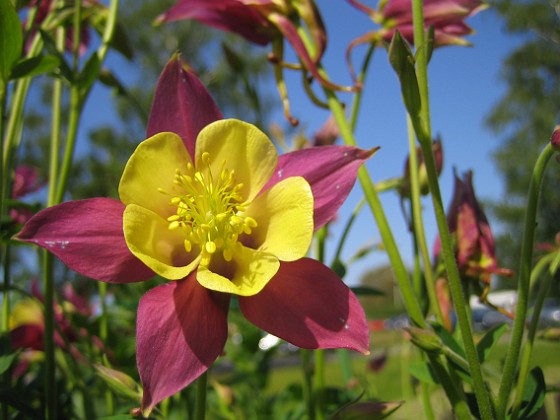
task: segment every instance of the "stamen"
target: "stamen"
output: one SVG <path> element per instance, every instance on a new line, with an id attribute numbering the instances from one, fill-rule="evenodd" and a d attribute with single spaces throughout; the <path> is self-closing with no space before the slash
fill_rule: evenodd
<path id="1" fill-rule="evenodd" d="M 202 252 L 200 264 L 204 266 L 209 264 L 213 254 L 219 250 L 226 262 L 232 261 L 234 253 L 233 248 L 242 246 L 238 241 L 240 234 L 251 234 L 252 230 L 257 227 L 257 221 L 251 217 L 242 215 L 249 204 L 243 200 L 242 191 L 245 185 L 235 182 L 235 171 L 227 169 L 225 159 L 222 163 L 219 176 L 214 177 L 210 166 L 211 158 L 209 152 L 204 152 L 199 161 L 203 167 L 196 170 L 191 163 L 186 165 L 186 171 L 176 170 L 173 181 L 173 193 L 169 193 L 160 188 L 160 192 L 171 196 L 170 205 L 176 208 L 176 213 L 167 218 L 169 230 L 181 228 L 185 235 L 184 246 L 186 252 L 191 252 L 194 246 L 198 246 Z"/>

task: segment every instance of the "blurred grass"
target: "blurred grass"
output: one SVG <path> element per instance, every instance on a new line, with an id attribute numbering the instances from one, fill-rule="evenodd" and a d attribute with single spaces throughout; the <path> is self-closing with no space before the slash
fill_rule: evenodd
<path id="1" fill-rule="evenodd" d="M 392 418 L 424 418 L 424 410 L 421 404 L 420 389 L 419 383 L 408 375 L 408 364 L 422 360 L 419 352 L 405 339 L 401 331 L 384 331 L 372 333 L 371 356 L 364 356 L 351 352 L 352 367 L 355 378 L 346 386 L 354 388 L 358 394 L 364 392 L 363 400 L 394 401 L 407 401 Z M 540 366 L 543 370 L 547 385 L 560 386 L 560 354 L 558 342 L 540 341 L 536 344 L 532 359 L 532 366 Z M 297 356 L 290 356 L 295 359 L 291 365 L 273 368 L 264 394 L 271 395 L 292 384 L 302 383 L 302 373 Z M 500 379 L 501 368 L 508 346 L 509 334 L 505 334 L 496 346 L 488 361 L 484 365 L 485 375 L 495 393 Z M 340 387 L 344 386 L 342 373 L 336 351 L 328 352 L 325 376 L 326 386 Z M 436 386 L 430 386 L 430 398 L 437 418 L 447 418 L 450 407 L 442 390 Z M 554 405 L 553 394 L 548 394 L 546 405 L 550 418 L 559 418 L 560 413 Z M 387 358 L 382 369 L 376 372 L 371 369 L 371 361 L 383 355 Z"/>

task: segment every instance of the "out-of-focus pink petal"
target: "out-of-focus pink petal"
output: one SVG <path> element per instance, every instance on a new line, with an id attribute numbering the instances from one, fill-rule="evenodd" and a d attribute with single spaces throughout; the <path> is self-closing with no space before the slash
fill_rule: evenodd
<path id="1" fill-rule="evenodd" d="M 180 0 L 172 7 L 156 19 L 156 22 L 169 22 L 184 19 L 194 19 L 202 23 L 218 29 L 239 34 L 248 40 L 259 45 L 265 45 L 270 42 L 272 37 L 269 23 L 252 7 L 244 4 L 238 0 Z"/>
<path id="2" fill-rule="evenodd" d="M 229 295 L 211 291 L 203 287 L 196 281 L 195 273 L 183 280 L 170 282 L 156 287 L 143 296 L 139 304 L 137 322 L 137 363 L 144 390 L 142 409 L 145 414 L 149 413 L 158 402 L 184 388 L 209 368 L 223 350 L 227 337 L 227 314 L 229 302 Z"/>
<path id="3" fill-rule="evenodd" d="M 125 206 L 119 201 L 107 198 L 94 198 L 63 203 L 43 210 L 32 217 L 14 239 L 35 244 L 53 253 L 68 267 L 81 274 L 94 279 L 111 283 L 126 283 L 147 280 L 155 274 L 130 252 L 124 240 L 122 216 Z"/>
<path id="4" fill-rule="evenodd" d="M 202 128 L 214 121 L 222 119 L 222 115 L 209 93 L 197 77 L 185 69 L 178 55 L 174 55 L 168 63 L 160 76 L 155 92 L 147 127 L 147 139 L 160 132 L 174 132 L 182 138 L 191 157 L 194 157 L 196 137 Z"/>
<path id="5" fill-rule="evenodd" d="M 346 348 L 369 354 L 369 333 L 364 312 L 357 298 L 333 271 L 318 261 L 306 258 L 293 262 L 282 262 L 278 273 L 259 294 L 248 297 L 239 297 L 240 307 L 246 318 L 259 327 L 299 347 L 308 349 L 325 348 Z"/>
<path id="6" fill-rule="evenodd" d="M 314 225 L 316 230 L 334 218 L 338 210 L 350 192 L 355 182 L 358 169 L 363 162 L 373 155 L 374 150 L 365 150 L 349 146 L 320 146 L 292 152 L 279 156 L 278 164 L 274 174 L 267 184 L 264 189 L 268 189 L 283 179 L 292 176 L 303 176 L 311 186 L 314 198 Z"/>
<path id="7" fill-rule="evenodd" d="M 15 349 L 20 349 L 27 348 L 35 350 L 43 350 L 43 342 L 44 328 L 42 324 L 25 324 L 17 327 L 10 331 L 10 336 L 12 347 Z"/>

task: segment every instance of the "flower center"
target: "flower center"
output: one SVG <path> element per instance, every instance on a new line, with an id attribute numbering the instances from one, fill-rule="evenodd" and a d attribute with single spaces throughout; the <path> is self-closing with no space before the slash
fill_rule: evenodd
<path id="1" fill-rule="evenodd" d="M 177 168 L 174 181 L 176 194 L 171 194 L 170 205 L 177 207 L 176 214 L 167 218 L 170 230 L 181 229 L 184 233 L 184 247 L 187 252 L 191 252 L 194 244 L 200 247 L 202 255 L 201 265 L 206 266 L 210 263 L 211 256 L 220 251 L 226 261 L 231 261 L 233 257 L 233 248 L 238 245 L 238 238 L 241 233 L 249 234 L 258 224 L 253 218 L 241 215 L 246 209 L 248 203 L 244 202 L 241 193 L 244 184 L 235 182 L 234 171 L 226 168 L 223 161 L 219 176 L 215 177 L 210 167 L 210 154 L 206 152 L 202 154 L 200 167 L 204 170 L 195 170 L 192 164 L 188 164 L 185 173 Z"/>

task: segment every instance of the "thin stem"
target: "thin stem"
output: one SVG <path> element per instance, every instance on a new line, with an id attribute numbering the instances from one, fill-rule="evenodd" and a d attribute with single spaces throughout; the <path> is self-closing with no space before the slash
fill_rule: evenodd
<path id="1" fill-rule="evenodd" d="M 196 384 L 196 396 L 195 407 L 194 420 L 205 420 L 206 406 L 207 389 L 208 375 L 208 371 L 206 371 L 197 379 Z"/>
<path id="2" fill-rule="evenodd" d="M 444 326 L 444 321 L 443 316 L 435 288 L 435 282 L 424 228 L 424 224 L 422 214 L 422 208 L 420 196 L 420 182 L 418 176 L 419 172 L 414 132 L 409 116 L 407 122 L 409 137 L 409 160 L 410 168 L 411 200 L 412 214 L 414 233 L 417 245 L 422 257 L 424 279 L 426 288 L 430 302 L 430 306 L 436 317 L 437 322 Z"/>
<path id="3" fill-rule="evenodd" d="M 44 341 L 45 363 L 45 393 L 46 415 L 46 420 L 53 420 L 57 418 L 56 411 L 56 394 L 55 365 L 54 354 L 55 350 L 54 343 L 54 286 L 53 269 L 54 257 L 47 250 L 42 251 L 43 257 L 43 277 L 44 299 Z"/>
<path id="4" fill-rule="evenodd" d="M 314 384 L 314 389 L 313 398 L 315 403 L 316 411 L 316 419 L 321 420 L 325 418 L 325 397 L 324 393 L 325 387 L 325 349 L 318 349 L 313 351 L 314 357 L 315 367 L 313 380 Z"/>
<path id="5" fill-rule="evenodd" d="M 397 245 L 384 212 L 380 199 L 366 168 L 362 165 L 358 171 L 358 178 L 375 219 L 384 245 L 390 260 L 408 313 L 414 324 L 423 327 L 427 327 L 419 304 L 411 286 L 408 273 L 401 256 Z M 356 142 L 353 134 L 344 114 L 343 108 L 334 92 L 325 88 L 325 92 L 332 112 L 341 132 L 341 135 L 347 145 L 356 146 Z"/>
<path id="6" fill-rule="evenodd" d="M 515 398 L 512 407 L 512 413 L 511 418 L 515 420 L 518 416 L 522 401 L 523 393 L 530 366 L 530 362 L 534 345 L 534 341 L 539 322 L 540 315 L 544 302 L 549 290 L 552 279 L 554 273 L 549 271 L 545 273 L 544 277 L 540 283 L 538 292 L 527 336 L 527 339 L 522 351 L 519 375 L 517 381 Z M 551 264 L 551 261 L 560 256 L 559 252 L 554 254 L 550 254 L 540 260 L 534 268 L 531 274 L 531 283 L 534 283 L 541 275 L 545 268 Z"/>
<path id="7" fill-rule="evenodd" d="M 357 123 L 357 119 L 363 95 L 363 89 L 361 89 L 354 95 L 349 122 L 350 121 L 351 130 L 354 131 Z M 363 84 L 374 51 L 377 43 L 370 43 L 369 47 L 364 58 L 360 73 L 357 77 L 358 84 Z"/>
<path id="8" fill-rule="evenodd" d="M 312 396 L 312 387 L 313 367 L 311 361 L 311 354 L 312 354 L 310 350 L 300 349 L 300 353 L 302 366 L 303 381 L 302 388 L 303 398 L 305 402 L 307 414 L 309 420 L 315 420 L 315 407 L 314 402 Z"/>
<path id="9" fill-rule="evenodd" d="M 421 145 L 427 172 L 434 210 L 437 222 L 442 248 L 442 252 L 448 277 L 450 289 L 456 311 L 458 323 L 461 333 L 469 366 L 469 371 L 473 381 L 473 389 L 475 393 L 481 418 L 489 420 L 493 418 L 491 402 L 483 378 L 466 307 L 467 301 L 461 286 L 460 278 L 452 246 L 439 186 L 435 161 L 432 153 L 427 65 L 428 61 L 428 49 L 425 42 L 424 31 L 423 5 L 421 0 L 413 0 L 414 42 L 417 47 L 416 70 L 421 101 L 420 118 L 420 126 L 416 133 Z"/>
<path id="10" fill-rule="evenodd" d="M 525 216 L 524 231 L 518 276 L 518 298 L 516 308 L 516 315 L 513 324 L 510 345 L 508 349 L 498 396 L 498 409 L 497 414 L 498 418 L 504 418 L 511 390 L 514 382 L 523 335 L 528 304 L 528 299 L 536 222 L 536 216 L 540 192 L 546 166 L 548 162 L 554 153 L 554 149 L 549 142 L 538 158 L 534 168 L 528 194 L 528 199 Z"/>

